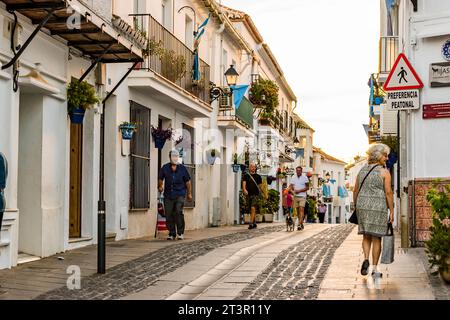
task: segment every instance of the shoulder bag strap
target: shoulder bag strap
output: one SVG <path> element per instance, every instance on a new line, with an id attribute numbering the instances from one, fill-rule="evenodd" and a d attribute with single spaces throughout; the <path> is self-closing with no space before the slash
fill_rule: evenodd
<path id="1" fill-rule="evenodd" d="M 255 180 L 250 173 L 248 173 L 249 177 L 250 177 L 257 187 L 260 193 L 263 194 L 263 193 L 259 186 Z"/>
<path id="2" fill-rule="evenodd" d="M 360 191 L 361 191 L 363 186 L 366 179 L 375 168 L 379 166 L 378 165 L 374 165 L 376 166 L 372 167 L 366 175 L 363 180 L 360 186 L 358 191 L 358 195 L 355 202 L 355 208 L 356 206 L 357 198 L 359 197 Z"/>

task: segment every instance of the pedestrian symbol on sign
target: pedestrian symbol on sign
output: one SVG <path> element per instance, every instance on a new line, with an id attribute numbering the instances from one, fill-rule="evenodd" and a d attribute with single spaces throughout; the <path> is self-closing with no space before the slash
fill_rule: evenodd
<path id="1" fill-rule="evenodd" d="M 403 53 L 400 53 L 395 62 L 391 70 L 383 87 L 384 91 L 396 91 L 420 89 L 423 88 L 423 84 L 421 80 L 409 61 Z"/>
<path id="2" fill-rule="evenodd" d="M 402 78 L 406 83 L 408 82 L 405 77 L 408 74 L 406 70 L 405 71 L 403 67 L 401 67 L 401 71 L 398 74 L 399 78 L 400 76 L 399 83 L 403 82 L 402 81 Z"/>

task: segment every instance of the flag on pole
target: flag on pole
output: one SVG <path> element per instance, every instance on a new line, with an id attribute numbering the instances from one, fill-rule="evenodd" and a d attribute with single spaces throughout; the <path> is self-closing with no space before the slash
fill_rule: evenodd
<path id="1" fill-rule="evenodd" d="M 237 85 L 235 86 L 231 86 L 231 87 L 233 90 L 233 100 L 236 110 L 238 109 L 249 87 L 249 85 Z"/>
<path id="2" fill-rule="evenodd" d="M 198 51 L 200 43 L 200 40 L 204 33 L 211 16 L 211 14 L 209 14 L 206 20 L 199 26 L 197 31 L 193 33 L 195 38 L 194 41 L 194 59 L 193 64 L 192 79 L 195 81 L 199 81 L 201 77 L 199 67 L 199 56 Z"/>

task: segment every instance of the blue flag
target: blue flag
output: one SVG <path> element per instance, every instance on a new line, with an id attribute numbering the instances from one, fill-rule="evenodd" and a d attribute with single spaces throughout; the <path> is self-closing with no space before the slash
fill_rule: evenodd
<path id="1" fill-rule="evenodd" d="M 200 43 L 200 40 L 205 31 L 206 26 L 210 20 L 211 14 L 209 14 L 206 20 L 199 26 L 197 31 L 193 33 L 195 37 L 194 46 L 194 57 L 192 75 L 192 79 L 195 81 L 199 81 L 201 77 L 200 71 L 199 68 L 199 56 L 198 51 Z"/>
<path id="2" fill-rule="evenodd" d="M 238 85 L 236 86 L 231 86 L 231 87 L 233 90 L 233 95 L 234 99 L 233 100 L 236 110 L 238 109 L 249 87 L 249 85 Z"/>

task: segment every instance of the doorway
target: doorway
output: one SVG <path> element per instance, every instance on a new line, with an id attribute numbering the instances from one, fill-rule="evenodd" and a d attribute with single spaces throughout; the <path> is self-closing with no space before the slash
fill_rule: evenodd
<path id="1" fill-rule="evenodd" d="M 69 206 L 69 238 L 81 238 L 81 226 L 82 204 L 82 155 L 83 133 L 83 124 L 74 124 L 70 123 L 70 171 Z"/>

